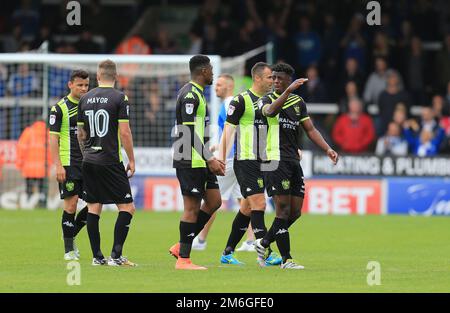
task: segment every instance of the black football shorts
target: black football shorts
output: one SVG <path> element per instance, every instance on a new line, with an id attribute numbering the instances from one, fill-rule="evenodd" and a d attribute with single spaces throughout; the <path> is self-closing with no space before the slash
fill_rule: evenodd
<path id="1" fill-rule="evenodd" d="M 206 168 L 176 168 L 176 175 L 180 185 L 182 195 L 191 196 L 199 198 L 203 198 L 205 194 L 205 189 L 219 189 L 218 181 L 216 176 Z"/>
<path id="2" fill-rule="evenodd" d="M 265 183 L 266 188 L 267 192 L 270 197 L 274 195 L 291 195 L 304 198 L 305 190 L 304 176 L 302 169 L 298 160 L 282 160 L 280 161 L 271 161 L 274 162 L 278 162 L 278 165 L 275 170 L 269 171 L 264 171 Z"/>
<path id="3" fill-rule="evenodd" d="M 83 185 L 82 178 L 82 174 L 81 165 L 75 165 L 71 166 L 64 166 L 66 173 L 66 181 L 63 183 L 58 183 L 59 187 L 60 197 L 62 199 L 68 198 L 78 194 L 79 199 L 83 197 L 82 190 Z"/>
<path id="4" fill-rule="evenodd" d="M 82 166 L 83 182 L 83 199 L 88 203 L 115 204 L 132 203 L 133 199 L 129 182 L 123 163 L 119 163 L 110 165 L 101 165 L 87 162 L 83 162 Z"/>
<path id="5" fill-rule="evenodd" d="M 244 198 L 256 194 L 264 194 L 264 177 L 260 169 L 261 162 L 255 160 L 234 160 L 233 168 L 238 182 L 240 187 L 241 193 Z"/>

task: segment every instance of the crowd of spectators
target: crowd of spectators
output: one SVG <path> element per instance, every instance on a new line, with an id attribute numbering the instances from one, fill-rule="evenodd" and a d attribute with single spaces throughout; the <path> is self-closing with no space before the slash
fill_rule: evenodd
<path id="1" fill-rule="evenodd" d="M 115 13 L 104 9 L 98 1 L 90 1 L 83 18 L 84 27 L 73 30 L 65 24 L 65 3 L 55 10 L 39 10 L 31 0 L 23 0 L 18 4 L 6 4 L 5 12 L 10 12 L 10 16 L 0 15 L 0 32 L 3 36 L 2 52 L 25 51 L 36 48 L 45 40 L 49 40 L 51 51 L 62 53 L 101 53 L 166 54 L 189 53 L 217 54 L 226 57 L 238 55 L 269 42 L 274 43 L 274 61 L 286 61 L 295 67 L 297 76 L 306 76 L 310 81 L 298 92 L 311 107 L 316 103 L 338 103 L 338 116 L 313 116 L 315 122 L 334 142 L 343 153 L 407 154 L 430 155 L 450 151 L 450 32 L 448 3 L 444 0 L 381 1 L 381 26 L 369 26 L 366 21 L 366 1 L 354 0 L 337 1 L 315 0 L 296 1 L 288 0 L 173 1 L 177 5 L 198 5 L 198 14 L 185 29 L 185 36 L 189 38 L 189 44 L 183 47 L 175 34 L 163 27 L 143 33 L 124 35 L 130 29 L 125 22 L 117 27 L 106 26 Z M 162 86 L 168 82 L 163 80 L 148 80 L 144 82 L 128 82 L 125 77 L 121 84 L 126 90 L 128 85 L 138 84 L 139 88 L 127 88 L 142 99 L 135 109 L 139 117 L 135 122 L 143 131 L 136 139 L 143 145 L 153 145 L 170 132 L 171 124 L 165 125 L 163 121 L 171 117 L 173 106 L 167 106 L 165 102 L 174 100 Z M 23 65 L 10 75 L 5 67 L 0 67 L 0 96 L 30 96 L 40 88 L 37 74 Z M 67 74 L 63 70 L 51 69 L 52 83 L 50 90 L 51 96 L 61 96 Z M 148 3 L 138 1 L 124 12 L 136 19 Z M 73 35 L 76 31 L 77 41 L 55 40 L 53 34 Z M 262 55 L 248 60 L 247 69 L 257 61 L 266 59 Z M 105 37 L 107 43 L 100 45 L 92 39 L 98 35 Z M 420 108 L 420 116 L 412 116 L 414 106 Z M 372 114 L 369 105 L 375 105 L 378 113 Z"/>

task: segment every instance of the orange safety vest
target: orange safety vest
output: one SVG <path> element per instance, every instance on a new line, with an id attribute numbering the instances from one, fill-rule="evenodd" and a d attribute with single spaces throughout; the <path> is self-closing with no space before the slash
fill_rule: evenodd
<path id="1" fill-rule="evenodd" d="M 125 40 L 120 44 L 116 50 L 117 54 L 152 54 L 151 48 L 147 45 L 143 39 L 135 35 Z M 119 75 L 118 80 L 121 88 L 127 88 L 131 77 L 133 72 L 135 72 L 139 67 L 139 65 L 130 63 L 131 64 L 124 64 L 120 66 L 119 72 L 126 73 L 125 75 Z"/>
<path id="2" fill-rule="evenodd" d="M 30 126 L 26 127 L 18 140 L 16 154 L 16 166 L 21 172 L 23 177 L 28 178 L 41 178 L 45 177 L 46 170 L 46 161 L 45 157 L 47 154 L 47 168 L 50 169 L 51 161 L 52 163 L 49 144 L 49 134 L 47 130 L 46 123 L 43 121 L 37 121 Z"/>
<path id="3" fill-rule="evenodd" d="M 0 181 L 2 178 L 2 170 L 4 162 L 3 156 L 0 151 Z"/>

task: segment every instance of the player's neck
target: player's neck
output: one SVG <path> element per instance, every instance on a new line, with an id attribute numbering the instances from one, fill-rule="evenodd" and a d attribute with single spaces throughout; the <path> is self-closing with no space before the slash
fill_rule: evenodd
<path id="1" fill-rule="evenodd" d="M 113 81 L 102 81 L 98 80 L 98 87 L 110 88 L 114 88 L 115 82 Z"/>
<path id="2" fill-rule="evenodd" d="M 250 91 L 254 94 L 259 97 L 261 97 L 265 94 L 264 90 L 261 89 L 263 88 L 258 88 L 257 86 L 253 85 L 252 86 L 250 89 Z"/>
<path id="3" fill-rule="evenodd" d="M 227 95 L 223 97 L 219 98 L 222 100 L 220 101 L 225 101 L 227 99 L 234 96 L 232 95 L 234 94 L 230 94 L 228 95 Z"/>
<path id="4" fill-rule="evenodd" d="M 279 90 L 280 91 L 275 90 L 273 91 L 276 96 L 278 97 L 282 94 L 283 94 L 286 89 L 281 90 L 283 91 Z"/>
<path id="5" fill-rule="evenodd" d="M 75 96 L 71 93 L 70 92 L 67 96 L 68 99 L 72 102 L 76 104 L 80 103 L 79 102 L 79 98 Z"/>
<path id="6" fill-rule="evenodd" d="M 204 83 L 202 79 L 196 78 L 191 78 L 191 82 L 196 83 L 194 84 L 198 85 L 198 88 L 199 86 L 201 90 L 205 90 L 204 89 L 206 85 L 206 83 Z"/>

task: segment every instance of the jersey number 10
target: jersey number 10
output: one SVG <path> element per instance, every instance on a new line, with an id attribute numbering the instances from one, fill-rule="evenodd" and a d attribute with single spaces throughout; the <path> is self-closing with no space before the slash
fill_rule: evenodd
<path id="1" fill-rule="evenodd" d="M 85 111 L 85 115 L 87 115 L 88 116 L 90 132 L 90 137 L 95 137 L 96 134 L 99 137 L 103 137 L 108 133 L 109 119 L 109 115 L 107 111 L 103 109 L 100 109 L 94 113 L 94 110 L 89 110 Z M 99 118 L 102 117 L 102 119 Z"/>

